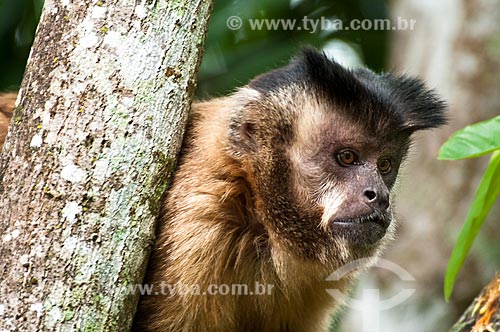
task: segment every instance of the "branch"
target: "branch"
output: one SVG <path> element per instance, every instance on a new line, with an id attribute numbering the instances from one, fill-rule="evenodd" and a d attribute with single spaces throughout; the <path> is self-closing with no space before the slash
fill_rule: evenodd
<path id="1" fill-rule="evenodd" d="M 480 295 L 476 298 L 466 311 L 462 315 L 458 321 L 450 330 L 450 332 L 493 332 L 500 331 L 500 312 L 499 308 L 500 304 L 500 272 L 482 291 Z"/>

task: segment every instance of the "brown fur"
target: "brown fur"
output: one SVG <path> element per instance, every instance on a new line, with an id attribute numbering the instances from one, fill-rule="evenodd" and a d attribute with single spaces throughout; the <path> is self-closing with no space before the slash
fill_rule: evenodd
<path id="1" fill-rule="evenodd" d="M 315 254 L 323 256 L 324 264 L 320 264 L 316 259 L 308 259 L 302 251 L 295 251 L 301 244 L 297 242 L 287 243 L 286 238 L 277 238 L 277 231 L 255 214 L 263 197 L 256 197 L 258 184 L 253 176 L 255 166 L 248 160 L 239 160 L 233 156 L 228 136 L 231 118 L 244 105 L 252 102 L 254 91 L 243 89 L 234 96 L 210 101 L 193 105 L 191 117 L 179 169 L 166 202 L 166 215 L 162 217 L 156 245 L 150 261 L 146 283 L 153 284 L 158 291 L 160 281 L 172 284 L 199 285 L 202 292 L 211 284 L 248 284 L 251 290 L 255 282 L 273 286 L 272 294 L 255 296 L 215 295 L 175 295 L 171 297 L 156 295 L 142 297 L 136 317 L 134 331 L 219 331 L 267 331 L 271 332 L 286 331 L 325 331 L 329 315 L 337 304 L 325 289 L 334 288 L 346 291 L 350 277 L 337 283 L 324 281 L 330 274 L 345 262 L 374 253 L 372 249 L 352 257 L 340 243 L 333 262 L 319 245 Z M 314 225 L 313 234 L 307 234 L 307 229 L 302 230 L 296 236 L 306 235 L 317 241 L 321 236 Z M 280 195 L 272 188 L 265 188 L 273 195 Z M 273 102 L 279 102 L 280 96 L 276 95 Z M 283 101 L 285 107 L 292 106 Z M 323 213 L 319 210 L 310 213 Z"/>
<path id="2" fill-rule="evenodd" d="M 0 148 L 2 147 L 7 133 L 10 120 L 12 116 L 15 104 L 17 93 L 0 93 Z"/>

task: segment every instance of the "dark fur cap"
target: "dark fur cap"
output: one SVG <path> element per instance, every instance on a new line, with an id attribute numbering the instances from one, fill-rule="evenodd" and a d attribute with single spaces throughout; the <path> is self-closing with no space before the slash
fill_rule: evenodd
<path id="1" fill-rule="evenodd" d="M 343 67 L 325 55 L 311 48 L 307 48 L 287 66 L 269 72 L 257 77 L 249 83 L 250 87 L 264 94 L 270 94 L 274 91 L 296 85 L 331 103 L 336 112 L 341 112 L 371 132 L 389 131 L 401 131 L 410 134 L 417 130 L 439 127 L 447 122 L 444 114 L 445 104 L 432 90 L 427 88 L 421 80 L 403 75 L 399 76 L 388 74 L 378 75 L 365 68 L 351 70 Z"/>

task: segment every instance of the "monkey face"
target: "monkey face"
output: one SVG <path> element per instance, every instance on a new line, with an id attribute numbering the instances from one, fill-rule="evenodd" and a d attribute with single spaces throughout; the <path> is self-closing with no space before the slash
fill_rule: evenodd
<path id="1" fill-rule="evenodd" d="M 293 170 L 292 193 L 300 206 L 316 206 L 321 213 L 317 221 L 320 230 L 327 233 L 332 239 L 341 240 L 351 247 L 365 248 L 376 245 L 386 234 L 392 221 L 392 217 L 390 192 L 394 185 L 401 162 L 408 149 L 409 139 L 406 135 L 396 132 L 382 137 L 366 132 L 366 129 L 336 113 L 329 112 L 317 104 L 313 110 L 307 105 L 299 115 L 296 128 L 298 134 L 289 151 L 290 158 Z M 392 232 L 393 226 L 388 232 Z"/>
<path id="2" fill-rule="evenodd" d="M 257 214 L 275 245 L 299 256 L 322 262 L 327 266 L 339 266 L 351 260 L 374 254 L 396 229 L 392 219 L 390 192 L 394 185 L 401 162 L 408 149 L 409 139 L 407 134 L 396 131 L 377 136 L 338 112 L 332 112 L 332 105 L 313 98 L 305 98 L 295 105 L 295 111 L 292 115 L 286 111 L 291 106 L 283 104 L 278 97 L 272 102 L 258 102 L 246 107 L 267 111 L 259 116 L 261 122 L 247 117 L 247 123 L 239 127 L 242 132 L 239 136 L 245 144 L 238 143 L 244 154 L 244 160 L 255 197 Z M 288 114 L 275 121 L 277 114 Z M 250 115 L 257 112 L 249 109 Z"/>

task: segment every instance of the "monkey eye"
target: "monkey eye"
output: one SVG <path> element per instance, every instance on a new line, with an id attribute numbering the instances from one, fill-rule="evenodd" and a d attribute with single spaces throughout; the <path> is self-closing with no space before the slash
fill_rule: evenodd
<path id="1" fill-rule="evenodd" d="M 391 162 L 389 159 L 385 158 L 384 159 L 380 159 L 377 163 L 377 167 L 382 174 L 386 174 L 390 172 L 392 167 Z"/>
<path id="2" fill-rule="evenodd" d="M 359 164 L 359 158 L 356 152 L 352 150 L 348 149 L 345 149 L 336 154 L 336 159 L 340 166 L 350 166 L 354 165 Z"/>

